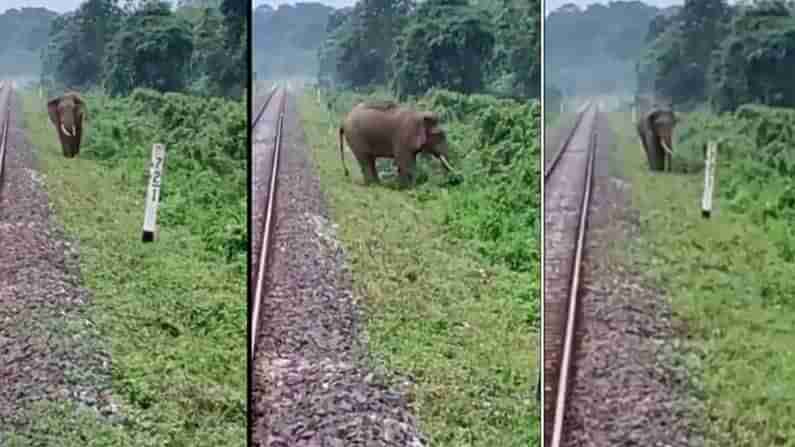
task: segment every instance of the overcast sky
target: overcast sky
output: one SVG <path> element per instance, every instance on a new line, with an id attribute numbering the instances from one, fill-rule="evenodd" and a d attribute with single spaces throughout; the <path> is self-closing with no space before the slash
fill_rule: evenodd
<path id="1" fill-rule="evenodd" d="M 316 2 L 331 6 L 335 8 L 340 8 L 354 5 L 356 2 L 356 0 L 302 0 L 302 2 Z M 263 4 L 267 4 L 276 7 L 279 5 L 287 3 L 288 4 L 293 4 L 298 3 L 294 0 L 252 0 L 255 7 Z"/>
<path id="2" fill-rule="evenodd" d="M 601 1 L 587 0 L 545 0 L 545 4 L 546 14 L 558 8 L 563 5 L 570 3 L 576 4 L 582 7 L 590 4 L 597 3 L 606 4 L 610 2 L 606 0 Z M 674 5 L 683 5 L 685 0 L 639 0 L 644 3 L 658 7 L 666 7 Z"/>
<path id="3" fill-rule="evenodd" d="M 76 9 L 83 0 L 0 0 L 1 5 L 0 8 L 0 12 L 4 12 L 8 9 L 19 9 L 23 7 L 44 7 L 55 12 L 62 13 Z"/>

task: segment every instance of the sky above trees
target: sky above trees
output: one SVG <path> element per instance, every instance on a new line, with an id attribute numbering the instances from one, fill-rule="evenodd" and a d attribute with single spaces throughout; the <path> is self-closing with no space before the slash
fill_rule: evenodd
<path id="1" fill-rule="evenodd" d="M 298 1 L 309 2 L 317 1 L 319 3 L 327 5 L 336 8 L 340 8 L 349 6 L 353 6 L 357 0 L 252 0 L 255 7 L 259 6 L 263 4 L 267 4 L 273 7 L 277 7 L 282 4 L 294 4 Z"/>
<path id="2" fill-rule="evenodd" d="M 83 0 L 2 0 L 2 6 L 0 6 L 0 13 L 4 12 L 9 9 L 19 9 L 25 7 L 43 7 L 56 12 L 61 13 L 76 9 Z"/>
<path id="3" fill-rule="evenodd" d="M 600 1 L 588 0 L 545 0 L 545 12 L 548 13 L 566 4 L 572 3 L 582 7 L 595 3 L 599 3 L 608 4 L 607 0 Z M 684 4 L 684 0 L 640 0 L 647 4 L 658 7 L 665 7 Z"/>

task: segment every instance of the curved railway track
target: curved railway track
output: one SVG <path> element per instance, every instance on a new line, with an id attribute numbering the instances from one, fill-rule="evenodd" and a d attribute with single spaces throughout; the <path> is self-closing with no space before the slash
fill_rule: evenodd
<path id="1" fill-rule="evenodd" d="M 0 81 L 0 190 L 1 192 L 4 179 L 5 163 L 7 148 L 8 131 L 10 120 L 10 97 L 12 86 L 10 81 Z"/>
<path id="2" fill-rule="evenodd" d="M 252 246 L 251 255 L 257 254 L 256 262 L 252 262 L 252 266 L 256 268 L 256 275 L 254 281 L 254 293 L 251 304 L 250 354 L 252 358 L 256 352 L 255 348 L 257 339 L 260 307 L 266 286 L 265 281 L 268 263 L 268 254 L 275 215 L 275 202 L 281 146 L 287 95 L 279 86 L 274 86 L 268 94 L 261 107 L 255 115 L 252 125 L 252 135 L 254 135 L 258 127 L 267 124 L 261 121 L 263 116 L 278 92 L 282 91 L 276 111 L 277 116 L 275 124 L 274 141 L 270 153 L 265 156 L 269 162 L 266 168 L 268 179 L 268 185 L 264 200 L 264 215 L 260 243 L 256 250 Z M 262 198 L 252 193 L 252 200 L 263 200 Z M 252 211 L 258 209 L 252 205 Z"/>
<path id="3" fill-rule="evenodd" d="M 544 177 L 545 193 L 544 204 L 545 208 L 544 301 L 544 445 L 554 447 L 564 445 L 564 424 L 569 384 L 574 363 L 574 353 L 580 285 L 580 272 L 587 229 L 597 137 L 596 128 L 596 117 L 599 112 L 598 105 L 591 101 L 583 105 L 578 112 L 573 128 L 563 140 L 558 151 L 545 168 Z"/>

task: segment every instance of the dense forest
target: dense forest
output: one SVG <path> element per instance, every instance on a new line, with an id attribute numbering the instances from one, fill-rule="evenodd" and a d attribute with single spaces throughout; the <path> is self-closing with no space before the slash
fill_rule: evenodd
<path id="1" fill-rule="evenodd" d="M 175 9 L 170 2 L 158 1 L 137 2 L 114 0 L 86 0 L 76 11 L 54 18 L 42 40 L 48 42 L 42 56 L 42 82 L 56 90 L 66 87 L 84 90 L 93 87 L 103 87 L 110 95 L 127 95 L 136 87 L 149 88 L 163 92 L 167 91 L 219 96 L 241 96 L 247 81 L 247 6 L 238 0 L 196 1 L 181 1 Z"/>
<path id="2" fill-rule="evenodd" d="M 791 1 L 775 0 L 731 5 L 725 0 L 688 0 L 682 8 L 669 17 L 659 17 L 651 23 L 646 37 L 647 44 L 638 67 L 639 89 L 656 92 L 672 99 L 674 103 L 685 106 L 708 102 L 719 111 L 734 110 L 742 104 L 751 103 L 790 107 L 795 106 L 795 87 L 792 83 L 792 74 L 795 67 L 795 10 Z"/>
<path id="3" fill-rule="evenodd" d="M 258 78 L 291 77 L 316 77 L 318 70 L 317 52 L 326 35 L 326 26 L 333 8 L 319 3 L 297 3 L 293 5 L 280 5 L 277 10 L 267 5 L 257 6 L 253 16 L 253 48 L 254 70 Z"/>
<path id="4" fill-rule="evenodd" d="M 545 70 L 547 82 L 547 92 L 553 96 L 562 92 L 568 96 L 580 93 L 629 93 L 635 91 L 635 64 L 644 47 L 644 42 L 650 23 L 656 16 L 668 14 L 670 10 L 662 10 L 639 1 L 613 1 L 608 4 L 593 4 L 583 9 L 573 4 L 565 5 L 551 12 L 545 19 Z"/>
<path id="5" fill-rule="evenodd" d="M 37 77 L 41 70 L 41 51 L 47 44 L 49 27 L 53 19 L 57 17 L 57 13 L 43 8 L 24 8 L 20 9 L 10 9 L 0 14 L 0 64 L 3 68 L 4 76 L 26 76 Z"/>
<path id="6" fill-rule="evenodd" d="M 354 7 L 332 11 L 326 26 L 327 35 L 319 51 L 319 79 L 322 84 L 343 88 L 365 89 L 388 87 L 399 97 L 423 94 L 433 88 L 443 88 L 463 93 L 487 92 L 499 96 L 522 98 L 538 97 L 540 82 L 540 1 L 501 0 L 494 2 L 472 2 L 465 0 L 428 0 L 420 3 L 410 0 L 361 0 Z"/>

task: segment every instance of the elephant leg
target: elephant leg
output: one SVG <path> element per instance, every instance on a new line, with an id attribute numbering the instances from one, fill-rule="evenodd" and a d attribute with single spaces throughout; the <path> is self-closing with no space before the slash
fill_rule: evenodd
<path id="1" fill-rule="evenodd" d="M 82 141 L 82 125 L 78 124 L 76 128 L 75 146 L 75 150 L 74 152 L 75 156 L 79 155 L 81 143 Z"/>
<path id="2" fill-rule="evenodd" d="M 660 171 L 665 171 L 665 156 L 666 154 L 664 149 L 659 143 L 659 141 L 655 141 L 655 150 L 654 154 L 655 158 L 655 170 Z"/>
<path id="3" fill-rule="evenodd" d="M 398 172 L 400 183 L 402 187 L 407 187 L 411 185 L 413 178 L 413 174 L 416 163 L 415 154 L 408 152 L 400 152 L 396 154 L 395 160 L 398 167 Z"/>
<path id="4" fill-rule="evenodd" d="M 364 180 L 364 184 L 367 185 L 374 183 L 379 183 L 378 175 L 376 170 L 375 163 L 376 157 L 372 155 L 357 155 L 356 158 L 361 167 L 362 173 Z"/>
<path id="5" fill-rule="evenodd" d="M 379 180 L 378 173 L 376 167 L 376 156 L 369 156 L 366 162 L 366 166 L 369 178 L 369 183 L 373 183 L 378 184 Z"/>

